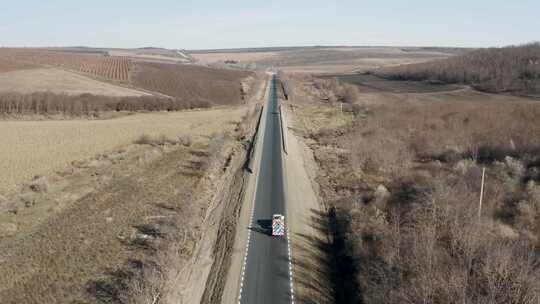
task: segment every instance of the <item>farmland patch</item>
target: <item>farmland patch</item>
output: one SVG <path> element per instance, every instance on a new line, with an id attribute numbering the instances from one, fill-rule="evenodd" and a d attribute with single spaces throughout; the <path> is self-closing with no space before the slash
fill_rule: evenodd
<path id="1" fill-rule="evenodd" d="M 16 190 L 18 186 L 24 182 L 29 182 L 34 175 L 45 175 L 62 169 L 74 161 L 87 158 L 103 152 L 124 146 L 131 143 L 144 134 L 156 137 L 161 135 L 172 138 L 184 135 L 189 135 L 195 132 L 204 136 L 211 136 L 213 132 L 228 124 L 242 113 L 243 109 L 221 109 L 201 111 L 166 113 L 138 114 L 111 120 L 24 121 L 0 121 L 0 146 L 5 148 L 0 149 L 0 159 L 4 160 L 0 164 L 0 193 Z"/>
<path id="2" fill-rule="evenodd" d="M 71 72 L 55 68 L 41 68 L 39 69 L 34 69 L 15 71 L 0 73 L 0 92 L 32 93 L 42 91 L 47 91 L 72 95 L 77 95 L 85 93 L 90 93 L 95 95 L 114 96 L 135 96 L 150 95 L 147 93 L 99 81 Z"/>

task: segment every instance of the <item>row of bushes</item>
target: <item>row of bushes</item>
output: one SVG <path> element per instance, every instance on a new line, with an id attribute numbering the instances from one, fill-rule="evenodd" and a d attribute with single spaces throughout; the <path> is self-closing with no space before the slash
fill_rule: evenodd
<path id="1" fill-rule="evenodd" d="M 0 114 L 13 114 L 17 115 L 34 114 L 52 114 L 81 115 L 92 115 L 99 112 L 106 111 L 175 111 L 196 108 L 207 108 L 213 104 L 207 100 L 195 99 L 186 100 L 179 98 L 164 98 L 153 96 L 125 97 L 120 97 L 100 96 L 89 94 L 74 95 L 58 94 L 50 92 L 38 92 L 33 94 L 10 93 L 5 93 L 0 95 Z"/>
<path id="2" fill-rule="evenodd" d="M 540 43 L 527 44 L 527 45 L 498 48 L 481 49 L 447 59 L 423 63 L 384 68 L 375 73 L 381 76 L 394 80 L 437 81 L 447 83 L 460 83 L 472 85 L 479 89 L 491 92 L 505 92 L 540 93 Z"/>

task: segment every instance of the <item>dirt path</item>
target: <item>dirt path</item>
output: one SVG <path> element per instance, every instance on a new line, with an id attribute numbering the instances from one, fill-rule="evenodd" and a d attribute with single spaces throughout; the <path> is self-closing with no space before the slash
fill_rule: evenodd
<path id="1" fill-rule="evenodd" d="M 318 186 L 314 180 L 317 168 L 311 149 L 288 128 L 287 149 L 288 154 L 284 157 L 285 163 L 287 200 L 288 199 L 287 209 L 289 229 L 292 233 L 292 246 L 294 282 L 297 303 L 331 303 L 331 291 L 326 280 L 327 269 L 325 269 L 327 261 L 323 248 L 327 241 L 326 226 L 324 222 L 323 207 L 319 201 Z M 286 113 L 287 125 L 294 125 L 294 113 L 285 110 L 290 107 L 283 107 Z"/>
<path id="2" fill-rule="evenodd" d="M 239 208 L 241 203 L 239 199 L 242 195 L 244 188 L 245 175 L 243 171 L 243 165 L 245 158 L 245 151 L 241 150 L 237 150 L 233 156 L 230 167 L 233 170 L 228 170 L 227 174 L 214 189 L 218 190 L 214 192 L 208 192 L 202 195 L 202 199 L 212 201 L 210 208 L 207 210 L 205 218 L 202 225 L 202 236 L 198 243 L 197 247 L 189 265 L 186 268 L 186 272 L 179 273 L 178 282 L 178 291 L 175 303 L 206 303 L 204 299 L 207 280 L 211 281 L 219 279 L 208 275 L 215 268 L 220 269 L 221 265 L 215 266 L 216 263 L 221 263 L 220 256 L 227 251 L 227 242 L 223 234 L 230 229 L 235 220 Z"/>

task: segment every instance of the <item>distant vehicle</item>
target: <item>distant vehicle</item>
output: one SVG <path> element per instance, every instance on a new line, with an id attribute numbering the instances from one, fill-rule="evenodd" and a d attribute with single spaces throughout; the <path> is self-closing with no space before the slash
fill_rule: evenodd
<path id="1" fill-rule="evenodd" d="M 283 215 L 278 214 L 274 214 L 272 218 L 272 236 L 284 236 L 285 234 L 285 220 Z"/>

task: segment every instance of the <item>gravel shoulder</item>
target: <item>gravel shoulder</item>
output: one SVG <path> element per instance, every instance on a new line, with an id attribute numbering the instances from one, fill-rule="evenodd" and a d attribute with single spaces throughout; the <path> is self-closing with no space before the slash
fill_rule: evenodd
<path id="1" fill-rule="evenodd" d="M 286 179 L 288 225 L 292 236 L 293 271 L 296 296 L 298 303 L 329 303 L 331 299 L 329 285 L 326 280 L 324 268 L 327 262 L 325 254 L 320 245 L 327 244 L 323 213 L 324 207 L 319 199 L 318 186 L 314 180 L 317 168 L 311 149 L 303 142 L 302 138 L 298 136 L 288 127 L 287 148 L 287 153 L 284 160 Z M 294 125 L 294 113 L 286 110 L 287 125 Z M 282 109 L 288 109 L 285 105 Z"/>

